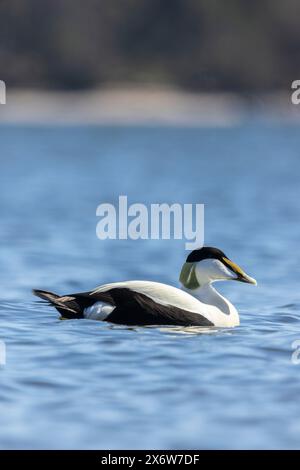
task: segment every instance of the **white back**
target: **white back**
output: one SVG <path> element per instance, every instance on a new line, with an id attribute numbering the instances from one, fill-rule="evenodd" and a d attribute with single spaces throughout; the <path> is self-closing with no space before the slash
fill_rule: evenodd
<path id="1" fill-rule="evenodd" d="M 137 280 L 135 281 L 127 281 L 108 284 L 96 288 L 93 292 L 104 292 L 114 288 L 127 288 L 146 295 L 155 301 L 163 305 L 172 305 L 185 310 L 202 314 L 205 309 L 205 305 L 188 293 L 183 291 L 179 288 L 161 283 L 150 281 L 143 281 Z"/>

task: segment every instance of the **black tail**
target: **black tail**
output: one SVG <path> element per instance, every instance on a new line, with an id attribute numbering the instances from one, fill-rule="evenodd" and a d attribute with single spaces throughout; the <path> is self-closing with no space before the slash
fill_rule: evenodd
<path id="1" fill-rule="evenodd" d="M 60 296 L 54 293 L 42 290 L 33 289 L 33 294 L 40 298 L 49 302 L 49 304 L 53 305 L 63 317 L 68 319 L 77 318 L 83 318 L 83 312 L 82 307 L 74 296 Z"/>

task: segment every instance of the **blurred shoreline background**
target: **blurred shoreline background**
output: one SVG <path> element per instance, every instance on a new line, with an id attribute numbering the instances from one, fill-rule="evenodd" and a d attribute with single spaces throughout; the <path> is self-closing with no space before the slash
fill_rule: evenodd
<path id="1" fill-rule="evenodd" d="M 291 104 L 291 98 L 288 93 L 276 92 L 256 96 L 250 100 L 238 94 L 221 92 L 215 93 L 197 93 L 175 88 L 148 87 L 138 86 L 125 86 L 121 87 L 105 88 L 95 90 L 73 91 L 20 90 L 7 91 L 7 104 L 0 107 L 0 123 L 4 124 L 75 125 L 115 125 L 178 126 L 199 127 L 203 126 L 230 127 L 254 120 L 258 120 L 264 123 L 293 124 L 298 125 L 300 121 L 300 106 Z"/>
<path id="2" fill-rule="evenodd" d="M 7 105 L 0 107 L 0 123 L 33 123 L 181 125 L 193 126 L 212 125 L 230 126 L 253 118 L 299 124 L 300 112 L 291 102 L 291 82 L 299 78 L 300 37 L 298 21 L 300 14 L 300 4 L 296 0 L 278 1 L 265 0 L 248 2 L 233 0 L 229 2 L 185 0 L 160 1 L 132 0 L 124 1 L 92 0 L 52 0 L 20 2 L 16 0 L 3 0 L 0 5 L 0 79 L 5 81 L 7 88 Z"/>

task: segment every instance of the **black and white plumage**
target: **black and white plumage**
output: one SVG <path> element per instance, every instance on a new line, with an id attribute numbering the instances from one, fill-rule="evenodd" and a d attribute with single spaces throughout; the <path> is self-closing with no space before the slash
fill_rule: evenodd
<path id="1" fill-rule="evenodd" d="M 133 325 L 155 325 L 210 326 L 231 327 L 239 324 L 238 314 L 234 306 L 217 292 L 211 285 L 213 281 L 230 279 L 253 284 L 257 282 L 248 276 L 235 264 L 226 257 L 224 253 L 215 248 L 204 247 L 198 250 L 194 250 L 187 258 L 180 275 L 181 289 L 161 283 L 148 281 L 132 281 L 112 283 L 101 286 L 91 291 L 62 296 L 44 290 L 32 290 L 35 295 L 47 301 L 55 307 L 63 318 L 71 319 L 78 318 L 86 318 L 111 322 L 116 324 Z"/>

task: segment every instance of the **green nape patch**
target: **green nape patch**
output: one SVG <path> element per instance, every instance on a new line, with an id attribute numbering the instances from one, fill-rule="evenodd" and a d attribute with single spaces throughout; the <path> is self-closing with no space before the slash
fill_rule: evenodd
<path id="1" fill-rule="evenodd" d="M 193 263 L 185 262 L 183 266 L 181 271 L 179 280 L 183 285 L 185 288 L 193 290 L 198 288 L 200 285 L 197 279 L 197 277 L 195 271 L 195 263 Z"/>

